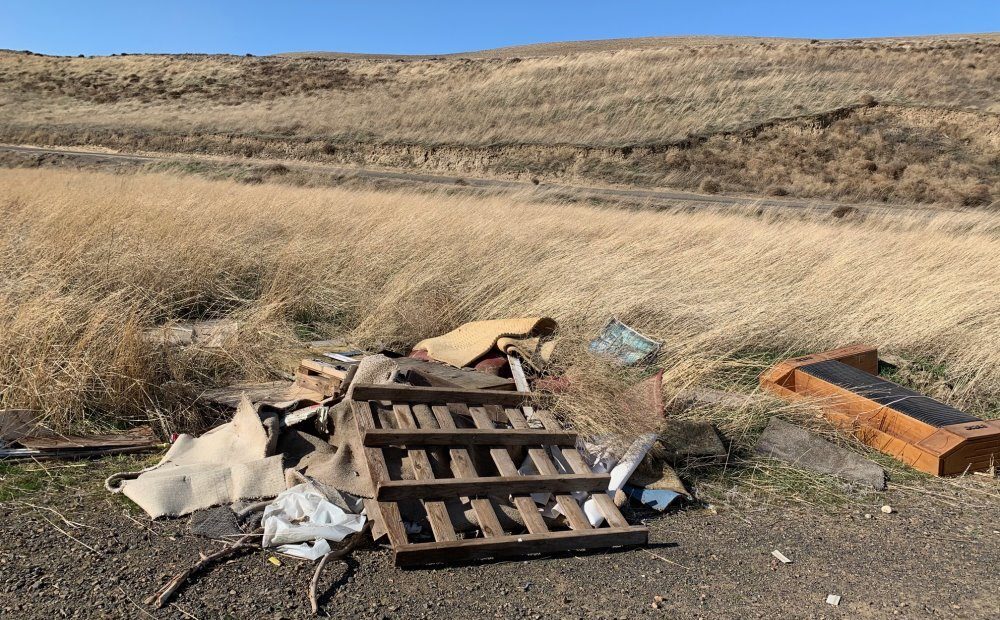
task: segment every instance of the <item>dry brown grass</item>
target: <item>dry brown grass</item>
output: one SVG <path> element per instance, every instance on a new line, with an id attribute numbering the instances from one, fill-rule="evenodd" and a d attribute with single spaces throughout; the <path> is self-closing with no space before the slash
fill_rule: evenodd
<path id="1" fill-rule="evenodd" d="M 192 424 L 190 398 L 199 388 L 238 378 L 263 378 L 284 361 L 299 336 L 345 334 L 365 344 L 403 348 L 471 319 L 538 314 L 556 317 L 567 347 L 557 363 L 570 366 L 579 347 L 612 314 L 663 340 L 668 395 L 692 383 L 748 388 L 755 372 L 785 353 L 861 341 L 936 363 L 954 388 L 941 395 L 951 402 L 991 416 L 1000 400 L 1000 273 L 1000 214 L 979 214 L 833 220 L 709 213 L 658 213 L 533 204 L 519 200 L 235 184 L 164 175 L 122 175 L 41 170 L 0 170 L 0 407 L 23 406 L 46 410 L 57 424 L 105 425 L 163 414 L 167 429 Z M 142 329 L 174 319 L 233 316 L 242 322 L 238 339 L 221 351 L 163 352 L 140 338 Z M 643 421 L 615 421 L 614 393 L 598 397 L 585 424 L 637 428 Z M 725 429 L 737 437 L 762 418 L 716 412 Z"/>
<path id="2" fill-rule="evenodd" d="M 970 205 L 988 204 L 1000 197 L 997 143 L 1000 39 L 992 35 L 962 37 L 820 42 L 798 40 L 708 39 L 550 46 L 518 58 L 516 50 L 476 56 L 420 59 L 194 56 L 133 56 L 69 59 L 0 52 L 0 140 L 43 144 L 88 144 L 114 148 L 312 159 L 372 166 L 416 167 L 450 173 L 578 179 L 667 186 L 844 199 Z M 855 115 L 827 124 L 822 113 L 871 100 L 881 103 L 877 113 Z M 743 131 L 776 118 L 821 116 L 785 122 L 747 137 Z M 687 140 L 691 136 L 711 137 L 707 142 Z M 636 146 L 658 145 L 651 153 Z"/>
<path id="3" fill-rule="evenodd" d="M 816 44 L 804 42 L 753 41 L 574 54 L 543 58 L 481 60 L 447 59 L 406 62 L 389 61 L 268 58 L 135 56 L 83 59 L 4 54 L 1 65 L 4 103 L 25 121 L 76 122 L 97 126 L 272 132 L 330 136 L 370 136 L 379 140 L 430 143 L 487 144 L 497 142 L 531 143 L 618 144 L 671 141 L 689 135 L 732 129 L 776 117 L 823 111 L 859 101 L 864 94 L 885 102 L 997 109 L 994 93 L 1000 40 L 987 36 L 956 39 Z"/>
<path id="4" fill-rule="evenodd" d="M 557 143 L 615 145 L 672 141 L 691 135 L 735 129 L 772 118 L 824 111 L 857 102 L 867 95 L 889 103 L 977 108 L 998 111 L 995 93 L 999 39 L 983 36 L 948 39 L 895 40 L 814 44 L 802 41 L 741 41 L 574 54 L 542 58 L 474 60 L 459 58 L 414 61 L 220 57 L 216 56 L 130 56 L 80 59 L 3 54 L 0 64 L 0 100 L 8 122 L 175 131 L 257 132 L 425 144 Z"/>

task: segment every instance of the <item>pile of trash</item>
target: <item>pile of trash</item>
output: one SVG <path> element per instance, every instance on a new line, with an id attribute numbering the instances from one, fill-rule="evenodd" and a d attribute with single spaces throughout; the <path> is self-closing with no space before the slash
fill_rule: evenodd
<path id="1" fill-rule="evenodd" d="M 316 610 L 316 578 L 326 561 L 342 557 L 366 540 L 388 537 L 395 551 L 459 560 L 487 550 L 501 551 L 505 540 L 539 543 L 538 549 L 572 548 L 570 538 L 581 544 L 588 525 L 637 545 L 646 541 L 644 529 L 631 526 L 614 507 L 662 511 L 678 502 L 693 499 L 674 466 L 725 461 L 729 452 L 712 424 L 668 419 L 663 403 L 662 372 L 653 368 L 662 344 L 612 317 L 589 344 L 589 352 L 622 367 L 642 368 L 644 379 L 630 388 L 630 408 L 638 406 L 659 430 L 634 437 L 612 435 L 579 437 L 568 432 L 533 399 L 511 409 L 518 396 L 544 400 L 543 392 L 559 389 L 548 365 L 556 343 L 556 322 L 546 316 L 469 322 L 450 332 L 417 343 L 406 357 L 388 351 L 368 352 L 340 341 L 309 342 L 310 356 L 300 361 L 292 382 L 241 383 L 200 394 L 199 404 L 232 413 L 230 421 L 198 436 L 176 435 L 162 460 L 145 470 L 115 474 L 106 480 L 107 490 L 127 496 L 152 518 L 189 517 L 192 534 L 230 543 L 219 552 L 202 557 L 147 600 L 162 607 L 185 581 L 208 564 L 245 549 L 265 547 L 286 556 L 318 562 L 309 597 Z M 877 490 L 885 488 L 885 471 L 869 461 L 775 417 L 760 439 L 757 452 L 831 474 Z M 19 451 L 74 450 L 81 456 L 158 448 L 149 428 L 110 438 L 32 436 L 28 418 L 0 416 L 0 449 L 15 457 Z M 235 334 L 234 324 L 220 322 L 153 331 L 147 336 L 169 346 L 212 345 Z M 679 400 L 716 403 L 748 397 L 710 390 L 687 390 Z M 557 542 L 544 546 L 550 532 L 563 531 Z M 409 510 L 408 497 L 423 502 L 420 510 Z M 539 493 L 525 486 L 525 481 L 544 483 Z"/>
<path id="2" fill-rule="evenodd" d="M 367 352 L 335 340 L 308 344 L 317 355 L 301 360 L 292 382 L 244 383 L 207 391 L 198 398 L 202 405 L 233 410 L 231 421 L 196 437 L 184 434 L 175 437 L 163 459 L 148 469 L 112 475 L 105 483 L 109 491 L 127 496 L 153 518 L 189 517 L 193 534 L 231 542 L 230 549 L 260 545 L 287 556 L 317 561 L 337 553 L 331 545 L 372 532 L 375 539 L 385 535 L 386 526 L 379 523 L 375 487 L 365 461 L 352 396 L 355 385 L 393 385 L 461 391 L 529 392 L 546 369 L 556 343 L 556 321 L 541 317 L 469 322 L 448 333 L 419 342 L 407 357 L 388 352 Z M 637 437 L 584 437 L 575 448 L 594 474 L 608 474 L 606 493 L 619 507 L 629 504 L 661 511 L 680 499 L 692 497 L 669 462 L 651 456 L 652 447 L 659 445 L 658 454 L 684 452 L 670 449 L 679 428 L 668 434 L 652 433 Z M 589 346 L 591 352 L 624 366 L 648 365 L 656 359 L 660 344 L 612 318 Z M 485 536 L 469 497 L 448 507 L 459 540 Z M 694 459 L 725 459 L 726 449 L 712 425 L 689 424 L 685 429 L 701 447 Z M 181 346 L 226 331 L 215 324 L 208 329 L 159 330 L 150 334 L 167 344 Z M 648 379 L 636 387 L 651 416 L 664 418 L 660 373 L 652 371 Z M 532 493 L 537 511 L 553 529 L 566 519 L 553 493 Z M 409 537 L 434 539 L 428 514 L 404 514 L 403 523 Z M 504 528 L 517 531 L 519 519 L 509 497 L 491 497 Z M 593 497 L 577 492 L 584 514 L 596 528 L 604 519 Z M 533 460 L 511 448 L 519 475 L 537 474 Z M 182 579 L 149 598 L 154 605 L 165 604 Z M 427 449 L 431 460 L 452 458 L 456 450 Z M 530 406 L 525 408 L 531 427 L 540 426 Z M 480 456 L 470 445 L 473 462 Z"/>

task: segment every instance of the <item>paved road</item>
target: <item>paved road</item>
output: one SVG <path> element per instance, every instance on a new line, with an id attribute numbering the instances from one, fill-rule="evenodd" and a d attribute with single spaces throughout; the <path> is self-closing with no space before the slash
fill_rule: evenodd
<path id="1" fill-rule="evenodd" d="M 393 170 L 349 167 L 284 160 L 279 162 L 292 169 L 371 180 L 424 185 L 463 186 L 483 189 L 541 193 L 563 193 L 579 198 L 591 197 L 668 206 L 710 206 L 721 207 L 745 205 L 784 209 L 829 211 L 839 207 L 851 207 L 864 211 L 897 211 L 932 213 L 941 209 L 881 204 L 862 204 L 802 199 L 782 199 L 754 196 L 710 195 L 663 189 L 635 189 L 616 187 L 600 187 L 554 183 L 542 183 L 538 185 L 525 181 L 438 174 L 432 174 Z M 126 163 L 149 163 L 167 161 L 201 161 L 214 163 L 265 164 L 278 160 L 239 159 L 179 153 L 163 154 L 149 153 L 141 154 L 0 144 L 0 152 L 61 155 L 95 163 L 121 162 Z"/>

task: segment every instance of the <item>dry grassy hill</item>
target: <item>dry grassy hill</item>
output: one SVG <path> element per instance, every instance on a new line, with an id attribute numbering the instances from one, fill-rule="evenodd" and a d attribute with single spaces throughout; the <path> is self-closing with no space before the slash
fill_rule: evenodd
<path id="1" fill-rule="evenodd" d="M 0 141 L 21 143 L 106 146 L 110 148 L 275 157 L 545 180 L 557 179 L 854 200 L 981 206 L 1000 199 L 1000 35 L 972 35 L 934 38 L 833 41 L 709 38 L 557 44 L 442 57 L 409 59 L 306 54 L 275 57 L 181 56 L 49 57 L 13 52 L 0 53 Z"/>

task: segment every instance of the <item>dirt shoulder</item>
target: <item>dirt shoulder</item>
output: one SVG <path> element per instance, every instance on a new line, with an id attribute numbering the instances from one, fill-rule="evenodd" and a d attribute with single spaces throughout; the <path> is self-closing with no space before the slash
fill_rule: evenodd
<path id="1" fill-rule="evenodd" d="M 720 618 L 933 618 L 994 618 L 1000 615 L 1000 596 L 995 569 L 1000 561 L 1000 505 L 996 480 L 974 479 L 955 485 L 928 480 L 877 495 L 849 496 L 842 506 L 764 505 L 693 507 L 667 515 L 629 514 L 631 520 L 646 518 L 651 531 L 651 544 L 645 548 L 611 553 L 567 554 L 528 560 L 414 570 L 395 569 L 386 546 L 364 548 L 347 564 L 329 566 L 321 584 L 321 616 L 399 618 L 483 617 L 582 618 L 679 617 Z M 309 617 L 307 590 L 313 564 L 283 557 L 279 567 L 268 561 L 272 554 L 258 549 L 215 567 L 182 590 L 173 605 L 155 612 L 141 602 L 171 576 L 220 544 L 188 534 L 187 518 L 151 522 L 125 499 L 107 494 L 101 486 L 104 475 L 135 462 L 114 460 L 60 465 L 45 471 L 36 465 L 4 466 L 4 519 L 0 543 L 0 616 L 11 618 L 169 617 L 174 618 L 266 617 L 275 618 Z M 783 565 L 770 555 L 776 548 L 794 561 Z M 824 602 L 828 593 L 844 597 L 837 608 Z M 883 503 L 893 505 L 893 514 L 879 512 Z"/>

